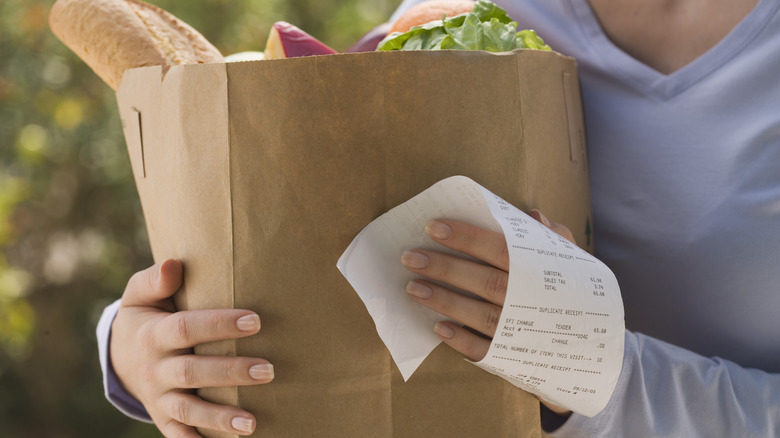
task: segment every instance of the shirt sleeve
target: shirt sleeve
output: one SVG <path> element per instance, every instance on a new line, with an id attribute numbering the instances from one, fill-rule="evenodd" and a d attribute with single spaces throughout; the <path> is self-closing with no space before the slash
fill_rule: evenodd
<path id="1" fill-rule="evenodd" d="M 387 22 L 393 23 L 405 12 L 410 8 L 415 5 L 421 3 L 426 0 L 403 0 L 402 2 L 396 10 L 391 16 Z"/>
<path id="2" fill-rule="evenodd" d="M 708 437 L 725 436 L 746 438 L 776 436 L 780 433 L 780 375 L 740 367 L 732 362 L 718 358 L 707 358 L 642 334 L 626 332 L 625 356 L 621 375 L 612 397 L 604 410 L 592 418 L 574 414 L 550 436 L 561 438 L 574 437 L 585 438 L 630 436 L 635 437 Z"/>
<path id="3" fill-rule="evenodd" d="M 125 390 L 115 372 L 112 365 L 109 355 L 109 348 L 111 329 L 112 323 L 117 313 L 120 303 L 119 299 L 105 309 L 97 325 L 97 337 L 100 363 L 103 375 L 104 392 L 108 401 L 124 414 L 134 419 L 146 422 L 151 423 L 151 418 L 142 404 Z"/>

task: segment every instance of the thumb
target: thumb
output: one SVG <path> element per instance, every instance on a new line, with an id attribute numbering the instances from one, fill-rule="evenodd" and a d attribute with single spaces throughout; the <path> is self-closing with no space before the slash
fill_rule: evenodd
<path id="1" fill-rule="evenodd" d="M 122 306 L 145 306 L 164 307 L 169 310 L 170 304 L 164 302 L 169 298 L 181 287 L 183 267 L 180 261 L 173 259 L 168 259 L 136 273 L 130 279 L 122 297 Z"/>
<path id="2" fill-rule="evenodd" d="M 576 244 L 573 234 L 568 227 L 562 224 L 550 221 L 540 210 L 536 209 L 532 209 L 529 214 L 533 218 L 547 227 L 554 232 L 560 235 L 572 243 Z"/>

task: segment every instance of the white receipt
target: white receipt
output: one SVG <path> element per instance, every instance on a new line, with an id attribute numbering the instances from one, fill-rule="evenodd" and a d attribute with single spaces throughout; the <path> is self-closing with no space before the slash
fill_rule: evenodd
<path id="1" fill-rule="evenodd" d="M 419 277 L 401 266 L 400 257 L 405 249 L 422 248 L 454 253 L 428 238 L 423 231 L 425 224 L 434 219 L 458 220 L 503 233 L 509 249 L 510 265 L 507 295 L 496 332 L 486 357 L 476 365 L 545 400 L 584 415 L 594 416 L 605 407 L 616 385 L 622 366 L 624 343 L 624 313 L 619 289 L 613 273 L 601 262 L 468 178 L 456 176 L 445 179 L 376 219 L 360 232 L 340 258 L 337 266 L 363 300 L 377 327 L 378 334 L 389 350 L 404 379 L 408 380 L 425 358 L 440 342 L 433 332 L 433 324 L 448 319 L 414 302 L 405 291 L 407 282 Z"/>

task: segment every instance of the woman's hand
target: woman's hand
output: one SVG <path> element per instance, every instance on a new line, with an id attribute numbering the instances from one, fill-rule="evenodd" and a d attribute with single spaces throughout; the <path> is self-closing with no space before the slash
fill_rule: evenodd
<path id="1" fill-rule="evenodd" d="M 191 347 L 212 341 L 241 338 L 257 333 L 260 328 L 259 316 L 249 310 L 229 309 L 197 310 L 176 312 L 171 297 L 182 284 L 182 264 L 175 260 L 168 260 L 137 273 L 131 278 L 123 295 L 120 307 L 112 326 L 110 346 L 111 363 L 126 390 L 142 403 L 158 428 L 167 437 L 199 437 L 196 427 L 243 435 L 250 435 L 257 425 L 254 415 L 235 407 L 208 403 L 193 392 L 195 388 L 240 386 L 268 383 L 273 379 L 273 367 L 267 360 L 245 357 L 196 356 Z"/>
<path id="2" fill-rule="evenodd" d="M 445 220 L 438 220 L 428 224 L 425 231 L 435 241 L 449 248 L 473 257 L 485 263 L 479 263 L 431 250 L 416 249 L 404 252 L 402 262 L 407 269 L 429 279 L 474 293 L 484 300 L 470 298 L 426 280 L 413 280 L 407 286 L 407 291 L 415 301 L 464 325 L 465 327 L 446 321 L 436 324 L 434 330 L 441 340 L 474 361 L 481 361 L 487 353 L 496 330 L 507 291 L 509 259 L 506 243 L 503 234 L 460 222 Z M 552 223 L 537 210 L 533 210 L 530 215 L 546 226 L 574 243 L 571 231 L 561 224 Z M 548 408 L 558 413 L 568 413 L 565 409 L 547 404 Z"/>

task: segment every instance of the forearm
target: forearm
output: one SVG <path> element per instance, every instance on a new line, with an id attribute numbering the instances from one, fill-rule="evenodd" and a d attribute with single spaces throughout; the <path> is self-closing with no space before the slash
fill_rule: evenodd
<path id="1" fill-rule="evenodd" d="M 716 358 L 710 359 L 643 335 L 627 332 L 624 362 L 620 380 L 608 405 L 601 413 L 591 419 L 574 413 L 558 430 L 550 434 L 555 437 L 610 437 L 621 436 L 644 437 L 670 436 L 703 437 L 723 436 L 758 437 L 776 436 L 780 430 L 780 375 L 742 368 L 731 362 Z"/>

